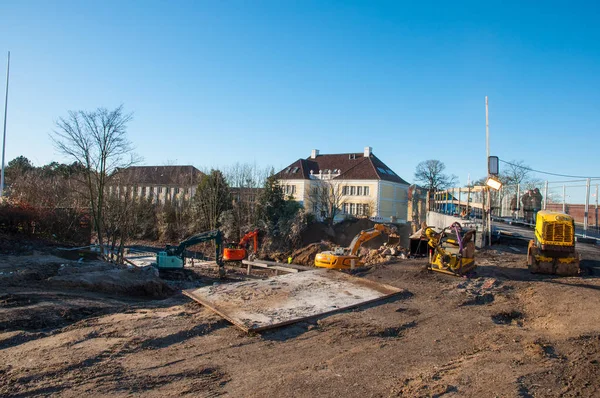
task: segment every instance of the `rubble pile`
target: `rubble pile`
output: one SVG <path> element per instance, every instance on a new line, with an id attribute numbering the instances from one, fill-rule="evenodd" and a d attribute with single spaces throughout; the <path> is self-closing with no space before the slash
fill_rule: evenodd
<path id="1" fill-rule="evenodd" d="M 293 264 L 310 266 L 314 266 L 314 263 L 316 255 L 321 252 L 331 250 L 333 246 L 330 242 L 316 242 L 318 243 L 313 243 L 295 251 L 291 255 Z"/>
<path id="2" fill-rule="evenodd" d="M 386 245 L 384 244 L 377 249 L 373 249 L 361 248 L 360 255 L 362 260 L 365 265 L 381 264 L 390 261 L 395 261 L 399 259 L 406 259 L 408 254 L 407 250 L 400 245 Z"/>

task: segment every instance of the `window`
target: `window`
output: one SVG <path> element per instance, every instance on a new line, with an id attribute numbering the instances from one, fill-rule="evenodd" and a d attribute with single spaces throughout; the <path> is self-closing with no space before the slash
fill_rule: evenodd
<path id="1" fill-rule="evenodd" d="M 362 194 L 363 187 L 362 186 L 358 186 L 357 189 L 357 195 L 361 196 Z"/>
<path id="2" fill-rule="evenodd" d="M 369 216 L 370 214 L 370 208 L 368 204 L 363 204 L 363 214 Z"/>
<path id="3" fill-rule="evenodd" d="M 154 187 L 150 187 L 149 190 L 149 197 L 152 198 L 154 197 Z"/>
<path id="4" fill-rule="evenodd" d="M 364 186 L 364 191 L 363 189 L 364 195 L 368 196 L 369 194 L 369 188 L 368 186 Z"/>
<path id="5" fill-rule="evenodd" d="M 188 194 L 189 189 L 188 188 L 184 188 L 183 194 L 186 195 Z"/>
<path id="6" fill-rule="evenodd" d="M 313 194 L 316 195 L 318 194 L 318 189 L 319 188 L 315 187 L 313 189 Z"/>
<path id="7" fill-rule="evenodd" d="M 164 189 L 162 187 L 158 187 L 157 191 L 159 194 L 162 193 L 162 189 Z"/>
<path id="8" fill-rule="evenodd" d="M 343 206 L 343 213 L 348 214 L 348 203 L 344 203 Z"/>
<path id="9" fill-rule="evenodd" d="M 145 197 L 146 195 L 146 187 L 142 187 L 141 194 L 142 197 Z"/>
<path id="10" fill-rule="evenodd" d="M 289 173 L 291 169 L 291 167 L 287 167 L 285 171 L 285 173 Z"/>
<path id="11" fill-rule="evenodd" d="M 291 173 L 298 173 L 296 172 L 300 169 L 298 167 L 294 167 L 291 171 Z"/>
<path id="12" fill-rule="evenodd" d="M 356 205 L 354 203 L 350 203 L 349 207 L 350 209 L 350 214 L 355 214 L 356 209 Z"/>
<path id="13" fill-rule="evenodd" d="M 350 195 L 355 195 L 356 193 L 356 188 L 355 186 L 351 186 L 350 189 Z"/>
<path id="14" fill-rule="evenodd" d="M 343 186 L 342 189 L 342 195 L 348 195 L 348 186 Z"/>
<path id="15" fill-rule="evenodd" d="M 170 194 L 170 187 L 166 187 L 166 195 L 169 196 Z"/>
<path id="16" fill-rule="evenodd" d="M 180 189 L 177 187 L 175 188 L 174 189 L 174 193 L 177 194 L 178 194 Z"/>

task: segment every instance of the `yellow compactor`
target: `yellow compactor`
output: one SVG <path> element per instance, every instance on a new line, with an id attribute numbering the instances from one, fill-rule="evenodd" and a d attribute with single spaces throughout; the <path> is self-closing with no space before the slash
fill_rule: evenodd
<path id="1" fill-rule="evenodd" d="M 527 263 L 529 269 L 532 273 L 551 274 L 566 276 L 577 276 L 580 272 L 579 255 L 575 249 L 575 228 L 574 219 L 570 216 L 564 213 L 549 211 L 539 211 L 536 216 L 535 233 L 534 239 L 529 242 L 528 250 Z"/>
<path id="2" fill-rule="evenodd" d="M 425 234 L 428 239 L 428 244 L 431 248 L 429 259 L 428 269 L 433 271 L 445 273 L 458 276 L 464 275 L 474 270 L 476 266 L 474 258 L 475 246 L 474 242 L 476 233 L 475 229 L 465 231 L 459 223 L 455 222 L 451 226 L 444 229 L 439 233 L 429 227 L 425 229 Z"/>
<path id="3" fill-rule="evenodd" d="M 388 244 L 394 244 L 399 242 L 399 237 L 395 228 L 384 224 L 375 224 L 373 228 L 367 229 L 362 231 L 354 237 L 349 247 L 345 248 L 340 247 L 330 251 L 325 251 L 317 254 L 315 258 L 315 266 L 319 267 L 337 269 L 348 269 L 352 268 L 352 262 L 356 268 L 364 265 L 357 254 L 362 244 L 384 233 L 388 234 Z"/>

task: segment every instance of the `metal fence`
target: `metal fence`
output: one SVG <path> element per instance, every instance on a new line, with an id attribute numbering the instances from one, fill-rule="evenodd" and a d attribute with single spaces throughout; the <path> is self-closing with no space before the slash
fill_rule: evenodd
<path id="1" fill-rule="evenodd" d="M 598 208 L 600 179 L 588 179 L 561 181 L 546 181 L 514 185 L 503 185 L 499 191 L 490 190 L 491 213 L 493 217 L 516 221 L 526 224 L 534 224 L 534 214 L 541 209 L 563 212 L 570 215 L 574 218 L 579 235 L 600 237 L 600 216 Z M 487 208 L 485 187 L 476 186 L 468 188 L 453 188 L 432 194 L 429 209 L 442 213 L 458 215 L 468 218 L 481 218 L 483 214 L 483 209 Z"/>

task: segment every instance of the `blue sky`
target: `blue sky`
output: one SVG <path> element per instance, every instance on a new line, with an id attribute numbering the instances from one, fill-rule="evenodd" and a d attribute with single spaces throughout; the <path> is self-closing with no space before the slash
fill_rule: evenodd
<path id="1" fill-rule="evenodd" d="M 484 97 L 489 95 L 491 153 L 505 160 L 523 160 L 533 168 L 559 173 L 597 176 L 600 117 L 600 6 L 598 2 L 441 2 L 219 1 L 37 2 L 0 0 L 0 69 L 4 75 L 7 50 L 12 51 L 6 160 L 23 154 L 37 165 L 61 159 L 48 137 L 56 119 L 71 110 L 123 106 L 135 116 L 129 127 L 130 137 L 146 164 L 192 164 L 203 168 L 250 162 L 280 168 L 318 148 L 323 153 L 361 152 L 366 145 L 402 177 L 412 182 L 416 164 L 427 159 L 440 159 L 461 182 L 486 175 Z M 0 86 L 4 93 L 4 76 Z"/>

